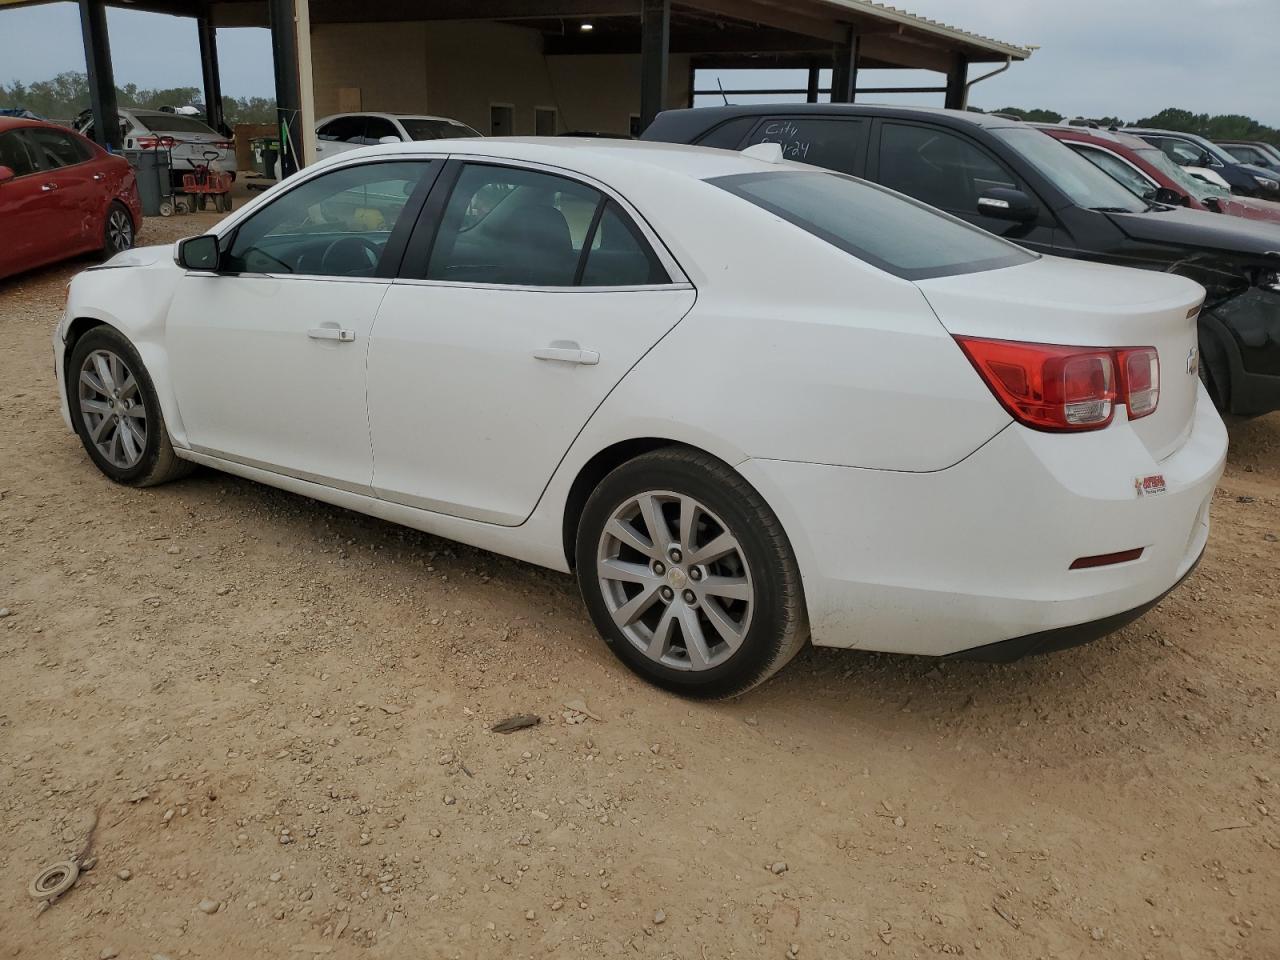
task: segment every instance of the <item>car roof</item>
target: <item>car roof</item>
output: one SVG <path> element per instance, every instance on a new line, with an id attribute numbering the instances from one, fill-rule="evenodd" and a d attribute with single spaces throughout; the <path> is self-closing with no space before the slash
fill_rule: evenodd
<path id="1" fill-rule="evenodd" d="M 955 126 L 968 125 L 991 129 L 1027 126 L 1021 121 L 973 111 L 885 104 L 843 103 L 772 103 L 690 108 L 665 112 L 665 114 L 693 115 L 706 119 L 705 127 L 709 128 L 724 119 L 742 116 L 756 116 L 781 114 L 792 115 L 812 114 L 826 116 L 838 115 L 861 116 L 875 116 L 908 119 L 915 117 L 926 117 Z"/>
<path id="2" fill-rule="evenodd" d="M 775 163 L 731 151 L 680 144 L 617 139 L 560 137 L 478 137 L 443 140 L 417 141 L 365 147 L 342 153 L 320 162 L 325 165 L 336 164 L 358 157 L 403 156 L 441 157 L 450 155 L 538 163 L 582 173 L 609 183 L 614 174 L 626 171 L 659 170 L 695 179 L 706 179 L 734 174 L 782 171 L 826 173 L 811 166 L 782 161 Z"/>
<path id="3" fill-rule="evenodd" d="M 1113 130 L 1073 126 L 1066 124 L 1035 123 L 1030 125 L 1049 133 L 1059 139 L 1069 139 L 1084 142 L 1090 142 L 1100 145 L 1113 145 L 1125 147 L 1134 150 L 1154 150 L 1153 146 L 1139 137 Z"/>
<path id="4" fill-rule="evenodd" d="M 1121 132 L 1140 135 L 1156 135 L 1177 137 L 1189 139 L 1195 141 L 1200 141 L 1209 142 L 1202 136 L 1184 131 L 1179 131 L 1156 128 L 1130 127 L 1124 127 Z"/>
<path id="5" fill-rule="evenodd" d="M 351 111 L 328 115 L 318 119 L 317 123 L 345 117 L 362 116 L 368 116 L 395 119 L 427 120 L 444 122 L 462 126 L 470 126 L 454 118 L 435 115 L 414 114 L 406 113 L 395 113 L 375 111 Z"/>
<path id="6" fill-rule="evenodd" d="M 36 127 L 59 127 L 59 125 L 38 119 L 14 117 L 0 116 L 0 133 L 12 129 Z"/>

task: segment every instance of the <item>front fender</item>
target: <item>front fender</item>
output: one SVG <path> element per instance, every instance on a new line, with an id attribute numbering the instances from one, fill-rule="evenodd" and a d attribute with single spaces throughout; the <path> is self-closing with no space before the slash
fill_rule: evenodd
<path id="1" fill-rule="evenodd" d="M 171 246 L 160 248 L 142 248 L 122 254 L 102 266 L 81 272 L 72 281 L 69 288 L 67 306 L 55 337 L 58 367 L 62 368 L 74 342 L 68 335 L 86 321 L 111 326 L 128 339 L 138 352 L 153 383 L 171 441 L 175 447 L 187 447 L 186 435 L 171 381 L 164 333 L 168 313 L 177 285 L 184 273 L 171 259 Z M 65 370 L 59 369 L 59 388 L 65 403 L 67 387 Z"/>

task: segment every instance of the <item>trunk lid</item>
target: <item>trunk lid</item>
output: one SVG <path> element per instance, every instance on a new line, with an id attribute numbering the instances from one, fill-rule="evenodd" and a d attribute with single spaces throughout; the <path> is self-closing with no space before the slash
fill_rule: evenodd
<path id="1" fill-rule="evenodd" d="M 1180 276 L 1044 256 L 1033 262 L 996 270 L 918 281 L 917 285 L 948 332 L 955 335 L 1085 347 L 1156 347 L 1160 361 L 1160 398 L 1155 412 L 1132 422 L 1131 427 L 1157 461 L 1167 458 L 1181 446 L 1191 429 L 1198 392 L 1198 344 L 1196 319 L 1206 291 L 1193 281 Z M 1117 408 L 1116 420 L 1128 417 L 1128 410 Z"/>

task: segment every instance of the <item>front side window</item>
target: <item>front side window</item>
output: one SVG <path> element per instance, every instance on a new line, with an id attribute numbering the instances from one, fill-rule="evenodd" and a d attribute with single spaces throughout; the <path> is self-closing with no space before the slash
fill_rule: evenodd
<path id="1" fill-rule="evenodd" d="M 1076 205 L 1087 209 L 1112 212 L 1141 212 L 1147 210 L 1147 205 L 1088 161 L 1049 135 L 1034 128 L 1001 128 L 993 131 L 994 135 L 1007 144 Z"/>
<path id="2" fill-rule="evenodd" d="M 1138 197 L 1147 200 L 1155 198 L 1156 188 L 1146 177 L 1125 161 L 1106 151 L 1072 143 L 1071 148 Z"/>
<path id="3" fill-rule="evenodd" d="M 1021 189 L 1014 177 L 984 150 L 967 139 L 939 129 L 913 125 L 884 123 L 881 133 L 878 180 L 882 185 L 943 209 L 970 214 L 976 210 L 978 197 L 992 188 Z"/>
<path id="4" fill-rule="evenodd" d="M 865 146 L 868 122 L 860 118 L 823 119 L 789 118 L 768 118 L 754 130 L 744 146 L 762 143 L 778 143 L 786 159 L 847 173 L 855 173 Z"/>
<path id="5" fill-rule="evenodd" d="M 46 169 L 73 165 L 87 161 L 91 155 L 87 147 L 71 134 L 51 129 L 34 127 L 28 129 L 26 133 L 42 165 Z"/>
<path id="6" fill-rule="evenodd" d="M 1186 192 L 1202 202 L 1211 197 L 1229 196 L 1230 191 L 1219 186 L 1202 181 L 1188 173 L 1185 169 L 1174 162 L 1161 150 L 1154 148 L 1139 150 L 1139 155 L 1151 165 L 1162 172 Z"/>
<path id="7" fill-rule="evenodd" d="M 330 172 L 300 185 L 248 219 L 235 232 L 223 270 L 240 273 L 304 274 L 313 276 L 374 277 L 389 238 L 412 194 L 433 166 L 429 161 L 369 163 Z"/>
<path id="8" fill-rule="evenodd" d="M 563 177 L 525 169 L 468 163 L 462 170 L 445 208 L 426 269 L 426 280 L 541 287 L 634 285 L 669 282 L 646 242 L 620 208 L 593 188 Z"/>
<path id="9" fill-rule="evenodd" d="M 16 130 L 0 135 L 0 165 L 8 167 L 13 170 L 15 177 L 20 177 L 28 175 L 36 171 L 38 167 L 34 157 L 33 149 L 21 132 Z"/>
<path id="10" fill-rule="evenodd" d="M 995 269 L 1033 261 L 1038 256 L 962 221 L 865 181 L 834 173 L 781 172 L 720 177 L 708 181 L 764 209 L 865 262 L 903 279 L 918 280 Z"/>

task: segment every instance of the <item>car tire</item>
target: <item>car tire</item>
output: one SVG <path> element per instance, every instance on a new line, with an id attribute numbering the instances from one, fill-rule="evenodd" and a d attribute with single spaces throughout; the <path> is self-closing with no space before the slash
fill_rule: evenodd
<path id="1" fill-rule="evenodd" d="M 92 461 L 112 481 L 134 487 L 152 486 L 185 476 L 194 469 L 194 465 L 177 457 L 168 436 L 160 405 L 151 379 L 134 346 L 112 327 L 98 326 L 77 340 L 66 363 L 67 395 L 73 425 Z"/>
<path id="2" fill-rule="evenodd" d="M 809 635 L 799 568 L 781 523 L 757 491 L 725 462 L 685 447 L 666 447 L 638 457 L 610 471 L 588 498 L 579 521 L 576 540 L 576 572 L 589 615 L 614 654 L 638 675 L 662 688 L 691 698 L 720 699 L 738 696 L 770 678 L 799 652 Z"/>
<path id="3" fill-rule="evenodd" d="M 106 260 L 133 247 L 136 236 L 133 219 L 127 207 L 119 201 L 113 201 L 110 205 L 104 220 L 103 235 L 103 245 L 101 251 L 101 259 Z"/>

